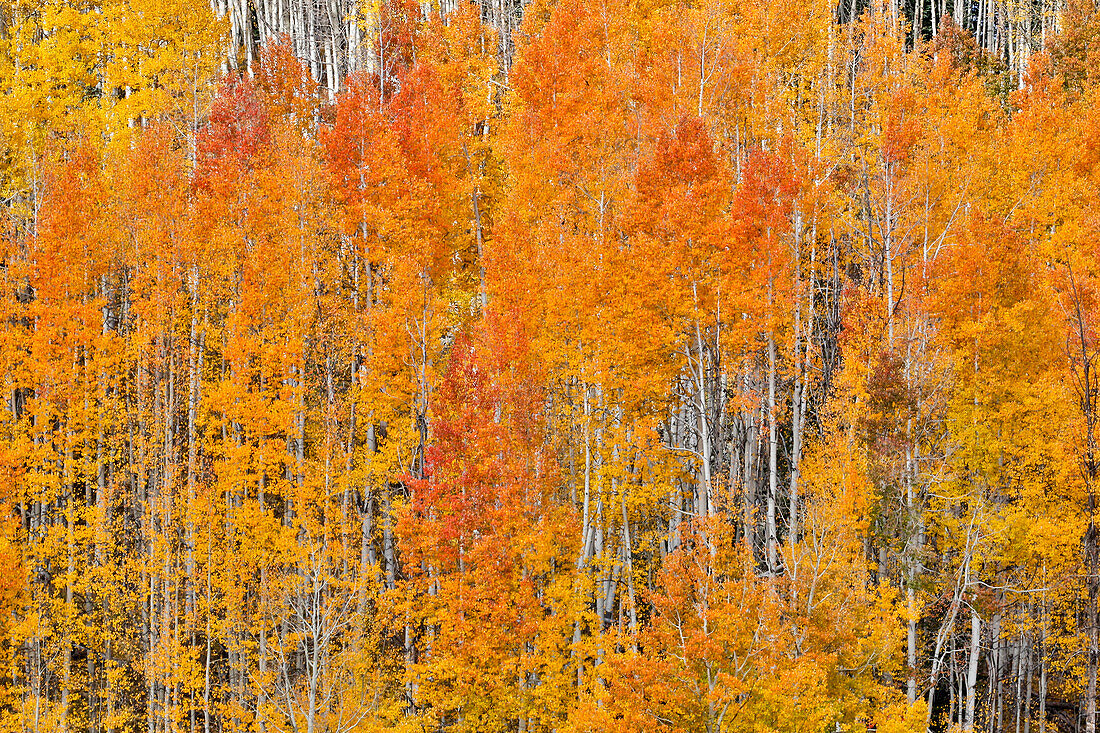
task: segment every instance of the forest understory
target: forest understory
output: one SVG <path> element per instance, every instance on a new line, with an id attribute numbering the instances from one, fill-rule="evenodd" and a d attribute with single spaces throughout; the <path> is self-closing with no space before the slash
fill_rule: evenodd
<path id="1" fill-rule="evenodd" d="M 1100 10 L 1094 0 L 488 0 L 11 0 L 0 7 L 0 732 L 195 733 L 487 732 L 1096 733 L 1100 632 Z"/>

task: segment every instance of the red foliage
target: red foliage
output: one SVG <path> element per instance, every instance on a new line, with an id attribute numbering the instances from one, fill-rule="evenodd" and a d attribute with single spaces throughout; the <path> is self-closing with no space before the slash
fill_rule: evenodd
<path id="1" fill-rule="evenodd" d="M 269 117 L 253 86 L 248 80 L 240 78 L 227 78 L 222 82 L 212 105 L 208 123 L 200 133 L 197 142 L 197 164 L 196 179 L 200 186 L 209 186 L 213 177 L 219 175 L 223 178 L 231 180 L 239 173 L 253 168 L 257 155 L 267 148 L 270 140 Z"/>
<path id="2" fill-rule="evenodd" d="M 319 86 L 312 78 L 308 69 L 295 55 L 289 36 L 285 34 L 263 46 L 256 76 L 258 92 L 272 118 L 293 121 L 300 125 L 312 124 L 317 113 L 320 96 Z"/>
<path id="3" fill-rule="evenodd" d="M 537 369 L 524 329 L 519 321 L 488 313 L 483 328 L 459 335 L 452 348 L 449 369 L 439 389 L 437 407 L 439 416 L 434 423 L 435 442 L 427 451 L 428 478 L 410 482 L 414 499 L 412 509 L 422 522 L 421 533 L 432 553 L 446 568 L 458 562 L 459 547 L 491 542 L 491 537 L 508 537 L 531 523 L 523 515 L 544 507 L 542 488 L 547 469 L 542 438 L 543 398 Z"/>

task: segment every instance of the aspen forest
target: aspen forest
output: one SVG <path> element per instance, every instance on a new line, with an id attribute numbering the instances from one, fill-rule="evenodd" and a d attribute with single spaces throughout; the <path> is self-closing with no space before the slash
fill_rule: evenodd
<path id="1" fill-rule="evenodd" d="M 1092 0 L 9 0 L 0 5 L 0 733 L 980 733 L 1097 733 L 1100 650 L 1100 5 Z"/>

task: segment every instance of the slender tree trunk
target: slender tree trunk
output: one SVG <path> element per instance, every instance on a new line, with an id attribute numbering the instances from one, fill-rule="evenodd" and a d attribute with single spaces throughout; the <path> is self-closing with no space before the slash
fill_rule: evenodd
<path id="1" fill-rule="evenodd" d="M 795 378 L 791 402 L 792 447 L 790 457 L 788 544 L 792 545 L 798 541 L 798 497 L 799 467 L 802 450 L 802 416 L 804 412 L 803 377 L 803 364 L 801 360 L 800 340 L 801 336 L 801 265 L 802 219 L 801 211 L 796 208 L 794 215 L 794 236 L 795 256 L 793 289 L 794 301 L 793 326 L 793 346 Z"/>
<path id="2" fill-rule="evenodd" d="M 1030 636 L 1026 637 L 1025 648 L 1026 653 L 1025 662 L 1026 691 L 1024 698 L 1024 733 L 1030 733 L 1030 727 L 1031 721 L 1030 717 L 1033 689 L 1033 665 L 1034 651 L 1032 641 Z"/>
<path id="3" fill-rule="evenodd" d="M 778 443 L 776 405 L 776 348 L 773 336 L 769 333 L 768 340 L 768 399 L 769 447 L 769 488 L 767 500 L 766 535 L 766 557 L 769 574 L 777 572 L 778 564 L 778 546 L 776 520 L 777 488 L 778 484 Z"/>
<path id="4" fill-rule="evenodd" d="M 766 555 L 768 563 L 768 572 L 773 573 L 779 568 L 779 540 L 775 526 L 775 504 L 779 487 L 779 426 L 775 425 L 775 364 L 775 339 L 773 333 L 769 332 L 768 337 L 768 494 L 767 543 Z M 771 304 L 771 288 L 769 287 L 768 303 Z"/>
<path id="5" fill-rule="evenodd" d="M 1100 659 L 1100 640 L 1097 627 L 1098 615 L 1097 605 L 1100 598 L 1100 551 L 1096 521 L 1096 485 L 1100 467 L 1097 462 L 1097 424 L 1100 419 L 1100 411 L 1097 406 L 1098 385 L 1093 366 L 1097 352 L 1087 329 L 1082 297 L 1077 287 L 1073 271 L 1068 269 L 1074 307 L 1073 340 L 1074 357 L 1071 363 L 1075 373 L 1086 430 L 1083 460 L 1087 498 L 1088 523 L 1083 542 L 1086 570 L 1086 584 L 1088 599 L 1086 612 L 1088 648 L 1086 662 L 1085 733 L 1096 733 L 1097 664 Z"/>
<path id="6" fill-rule="evenodd" d="M 977 681 L 980 653 L 981 625 L 980 618 L 976 612 L 971 610 L 971 628 L 968 671 L 966 681 L 966 709 L 963 727 L 965 731 L 973 731 L 978 692 Z"/>
<path id="7" fill-rule="evenodd" d="M 746 549 L 750 553 L 754 552 L 756 530 L 753 516 L 754 506 L 756 499 L 756 487 L 754 466 L 759 454 L 759 449 L 757 442 L 755 415 L 759 408 L 755 407 L 746 414 L 746 425 L 743 455 L 743 508 L 744 538 Z"/>

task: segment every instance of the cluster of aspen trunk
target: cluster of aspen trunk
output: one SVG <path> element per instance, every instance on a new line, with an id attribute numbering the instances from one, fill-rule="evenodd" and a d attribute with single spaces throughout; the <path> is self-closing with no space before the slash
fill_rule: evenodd
<path id="1" fill-rule="evenodd" d="M 226 64 L 250 74 L 264 44 L 285 34 L 292 38 L 297 56 L 307 63 L 313 78 L 324 86 L 331 101 L 340 90 L 343 78 L 359 69 L 384 70 L 389 62 L 384 49 L 370 40 L 378 35 L 363 31 L 364 24 L 378 23 L 379 7 L 357 0 L 211 0 L 214 13 L 229 19 L 231 26 L 231 45 Z M 1022 87 L 1031 56 L 1047 47 L 1047 41 L 1058 33 L 1062 7 L 1058 0 L 1035 0 L 1004 2 L 981 0 L 977 3 L 958 0 L 893 0 L 889 7 L 892 23 L 907 26 L 911 46 L 935 37 L 945 19 L 972 33 L 979 47 L 988 54 L 989 63 L 999 64 L 1011 72 L 1012 81 Z M 513 37 L 520 27 L 525 3 L 514 0 L 480 0 L 479 5 L 483 22 L 495 32 L 503 65 L 509 65 L 514 48 Z M 841 0 L 835 10 L 839 22 L 857 18 L 867 7 L 867 0 Z M 453 1 L 421 5 L 420 12 L 446 14 L 454 10 Z"/>
<path id="2" fill-rule="evenodd" d="M 351 733 L 355 731 L 885 731 L 1096 732 L 1100 578 L 1096 509 L 1100 328 L 1100 16 L 1091 3 L 900 2 L 536 0 L 446 4 L 294 0 L 20 2 L 1 12 L 0 178 L 0 731 Z"/>
<path id="3" fill-rule="evenodd" d="M 382 5 L 358 0 L 212 0 L 212 8 L 217 16 L 227 18 L 230 24 L 230 43 L 224 66 L 251 75 L 264 45 L 285 35 L 291 39 L 296 54 L 309 68 L 312 78 L 323 86 L 331 103 L 341 90 L 347 76 L 361 70 L 384 76 L 400 66 L 400 60 L 389 56 L 376 28 L 387 19 Z M 483 22 L 495 32 L 499 58 L 506 69 L 514 50 L 513 37 L 522 20 L 523 3 L 517 0 L 486 0 L 479 5 Z M 434 4 L 409 4 L 408 12 L 446 16 L 457 7 L 455 0 L 445 0 Z"/>

